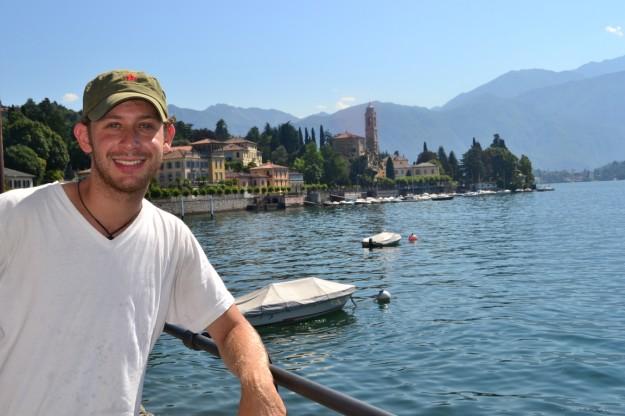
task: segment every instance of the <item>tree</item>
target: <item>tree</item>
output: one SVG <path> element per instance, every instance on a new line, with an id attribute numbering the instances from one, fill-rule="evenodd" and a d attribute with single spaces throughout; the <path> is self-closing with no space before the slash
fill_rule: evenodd
<path id="1" fill-rule="evenodd" d="M 484 164 L 482 160 L 482 149 L 480 143 L 473 138 L 472 146 L 462 157 L 462 168 L 465 181 L 469 184 L 477 184 L 484 178 Z"/>
<path id="2" fill-rule="evenodd" d="M 443 146 L 439 146 L 437 154 L 437 158 L 440 163 L 442 170 L 441 174 L 450 174 L 450 170 L 449 161 L 446 154 L 444 149 Z"/>
<path id="3" fill-rule="evenodd" d="M 298 139 L 300 146 L 300 148 L 304 146 L 305 145 L 302 130 L 300 126 L 298 129 Z"/>
<path id="4" fill-rule="evenodd" d="M 33 121 L 21 115 L 14 118 L 7 128 L 6 147 L 21 144 L 33 150 L 37 156 L 45 161 L 46 169 L 64 171 L 69 161 L 69 155 L 66 144 L 62 137 L 40 122 Z"/>
<path id="5" fill-rule="evenodd" d="M 365 155 L 359 157 L 352 162 L 350 172 L 350 179 L 353 184 L 360 184 L 364 186 L 371 185 L 373 182 L 374 172 L 368 169 L 368 163 L 367 156 Z"/>
<path id="6" fill-rule="evenodd" d="M 190 140 L 191 142 L 200 140 L 208 138 L 209 139 L 216 139 L 215 133 L 211 130 L 206 128 L 202 128 L 200 129 L 193 129 L 191 133 L 191 136 Z"/>
<path id="7" fill-rule="evenodd" d="M 505 141 L 502 139 L 498 133 L 495 133 L 493 137 L 493 141 L 491 145 L 491 147 L 503 148 L 506 149 Z"/>
<path id="8" fill-rule="evenodd" d="M 416 163 L 418 164 L 422 163 L 429 162 L 437 158 L 437 156 L 435 153 L 431 152 L 428 150 L 426 142 L 424 142 L 423 149 L 422 153 L 418 155 Z"/>
<path id="9" fill-rule="evenodd" d="M 386 163 L 386 177 L 390 179 L 395 179 L 395 174 L 393 161 L 392 157 L 388 157 Z"/>
<path id="10" fill-rule="evenodd" d="M 304 163 L 305 163 L 303 171 L 304 181 L 307 183 L 319 183 L 323 174 L 323 168 L 324 162 L 321 153 L 317 150 L 316 145 L 311 141 L 310 143 L 306 145 L 306 150 L 303 157 Z"/>
<path id="11" fill-rule="evenodd" d="M 522 155 L 519 161 L 519 171 L 524 177 L 524 187 L 530 187 L 530 188 L 535 186 L 535 179 L 533 173 L 532 165 L 530 160 L 526 155 Z"/>
<path id="12" fill-rule="evenodd" d="M 325 146 L 326 140 L 325 142 L 325 137 L 323 127 L 324 126 L 320 125 L 320 130 L 319 137 L 320 135 L 319 147 L 321 148 Z"/>
<path id="13" fill-rule="evenodd" d="M 310 141 L 310 139 L 308 129 L 309 128 L 305 127 L 305 134 L 304 139 L 305 139 L 304 141 L 305 145 L 309 143 Z"/>
<path id="14" fill-rule="evenodd" d="M 316 139 L 314 127 L 312 128 L 311 129 L 311 142 L 315 143 L 316 146 Z"/>
<path id="15" fill-rule="evenodd" d="M 278 148 L 271 153 L 271 161 L 274 163 L 285 166 L 288 166 L 288 159 L 289 155 L 287 151 L 283 145 L 280 145 Z"/>
<path id="16" fill-rule="evenodd" d="M 245 137 L 245 139 L 255 143 L 259 144 L 261 140 L 259 139 L 261 138 L 259 128 L 255 126 L 251 128 L 250 128 L 248 132 Z"/>
<path id="17" fill-rule="evenodd" d="M 216 139 L 219 140 L 224 141 L 230 138 L 230 134 L 229 134 L 226 122 L 222 119 L 219 119 L 216 124 L 215 135 Z"/>
<path id="18" fill-rule="evenodd" d="M 516 181 L 518 170 L 518 159 L 507 148 L 500 146 L 501 142 L 497 142 L 497 145 L 490 147 L 483 152 L 483 158 L 487 167 L 486 171 L 487 175 L 487 180 L 496 182 L 499 188 L 511 188 L 511 182 Z"/>
<path id="19" fill-rule="evenodd" d="M 321 150 L 324 163 L 324 170 L 322 178 L 322 182 L 331 185 L 345 185 L 349 184 L 349 163 L 344 157 L 338 154 L 329 146 L 324 146 Z"/>
<path id="20" fill-rule="evenodd" d="M 298 133 L 296 129 L 288 122 L 279 126 L 278 130 L 279 142 L 280 142 L 279 146 L 283 146 L 288 154 L 287 156 L 296 152 L 299 148 L 299 144 Z"/>
<path id="21" fill-rule="evenodd" d="M 21 144 L 15 144 L 6 148 L 5 155 L 5 165 L 10 168 L 35 175 L 35 184 L 40 184 L 44 176 L 46 168 L 46 163 L 45 159 L 39 157 L 32 149 L 25 145 Z"/>
<path id="22" fill-rule="evenodd" d="M 181 146 L 189 144 L 192 140 L 193 129 L 193 125 L 185 123 L 181 121 L 176 121 L 174 125 L 175 127 L 175 135 L 173 141 L 173 146 Z"/>
<path id="23" fill-rule="evenodd" d="M 458 181 L 460 180 L 460 173 L 461 173 L 458 161 L 453 151 L 450 151 L 448 160 L 449 170 L 448 174 L 450 175 L 453 180 Z"/>
<path id="24" fill-rule="evenodd" d="M 306 164 L 303 158 L 299 158 L 299 157 L 295 159 L 292 165 L 292 168 L 296 171 L 302 173 L 304 172 Z"/>
<path id="25" fill-rule="evenodd" d="M 259 150 L 261 151 L 263 160 L 266 161 L 271 159 L 271 153 L 272 149 L 271 145 L 273 138 L 274 132 L 269 123 L 266 123 L 258 143 Z"/>

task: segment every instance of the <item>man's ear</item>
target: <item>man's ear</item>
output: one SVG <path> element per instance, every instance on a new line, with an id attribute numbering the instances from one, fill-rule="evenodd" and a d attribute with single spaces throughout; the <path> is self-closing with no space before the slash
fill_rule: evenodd
<path id="1" fill-rule="evenodd" d="M 163 148 L 164 153 L 167 153 L 171 151 L 171 150 L 173 139 L 175 135 L 175 127 L 174 125 L 170 123 L 165 126 L 165 136 Z"/>
<path id="2" fill-rule="evenodd" d="M 81 122 L 74 125 L 73 132 L 82 151 L 87 154 L 91 154 L 93 150 L 89 138 L 89 133 L 87 125 Z"/>

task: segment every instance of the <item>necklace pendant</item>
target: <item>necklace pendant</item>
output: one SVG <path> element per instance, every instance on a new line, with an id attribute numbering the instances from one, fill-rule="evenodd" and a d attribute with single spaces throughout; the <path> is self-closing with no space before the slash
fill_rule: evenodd
<path id="1" fill-rule="evenodd" d="M 109 235 L 107 236 L 108 240 L 113 240 L 114 238 L 114 236 L 113 235 Z"/>

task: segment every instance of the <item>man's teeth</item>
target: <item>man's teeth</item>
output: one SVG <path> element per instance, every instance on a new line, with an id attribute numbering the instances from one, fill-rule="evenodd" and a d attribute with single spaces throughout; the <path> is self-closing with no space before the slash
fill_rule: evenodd
<path id="1" fill-rule="evenodd" d="M 116 159 L 115 161 L 116 163 L 128 166 L 136 165 L 141 163 L 143 161 L 141 160 L 120 160 Z"/>

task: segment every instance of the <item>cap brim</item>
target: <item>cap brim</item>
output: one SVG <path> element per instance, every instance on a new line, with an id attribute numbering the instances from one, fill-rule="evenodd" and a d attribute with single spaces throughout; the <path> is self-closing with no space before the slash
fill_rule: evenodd
<path id="1" fill-rule="evenodd" d="M 121 102 L 133 99 L 142 99 L 147 101 L 153 105 L 160 116 L 162 121 L 166 122 L 168 119 L 165 109 L 163 109 L 157 100 L 147 95 L 136 92 L 120 92 L 108 96 L 94 107 L 87 115 L 88 119 L 92 121 L 96 121 L 103 117 L 103 116 L 115 106 L 121 103 Z"/>

